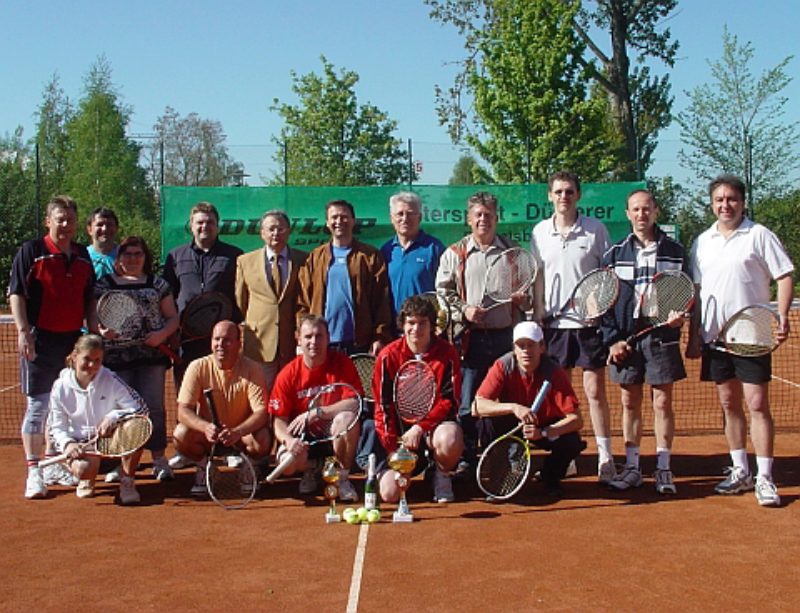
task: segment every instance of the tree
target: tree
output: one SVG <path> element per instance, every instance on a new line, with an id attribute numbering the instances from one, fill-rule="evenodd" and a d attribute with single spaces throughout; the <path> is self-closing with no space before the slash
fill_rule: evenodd
<path id="1" fill-rule="evenodd" d="M 550 118 L 572 117 L 572 124 L 542 122 L 544 130 L 536 133 L 537 142 L 553 141 L 548 151 L 546 146 L 540 157 L 550 156 L 552 167 L 571 166 L 588 178 L 631 179 L 642 176 L 650 163 L 659 130 L 669 124 L 671 104 L 668 77 L 653 77 L 648 67 L 641 65 L 631 68 L 630 48 L 637 50 L 636 62 L 640 64 L 650 57 L 672 66 L 678 43 L 670 42 L 670 30 L 658 31 L 660 21 L 669 15 L 678 0 L 596 0 L 593 11 L 582 7 L 578 0 L 511 2 L 507 0 L 426 0 L 434 19 L 454 25 L 464 37 L 467 55 L 452 87 L 445 92 L 437 87 L 437 99 L 440 122 L 448 125 L 453 142 L 461 142 L 469 116 L 463 106 L 472 98 L 478 126 L 497 125 L 500 130 L 517 131 L 526 114 L 535 115 L 530 109 L 520 112 L 521 102 L 547 109 Z M 492 70 L 493 56 L 509 66 L 508 76 L 527 86 L 525 90 L 505 88 L 501 73 Z M 480 106 L 476 83 L 505 93 L 494 97 L 493 105 Z M 590 34 L 593 26 L 611 34 L 611 52 L 606 54 Z M 575 159 L 558 159 L 578 143 L 585 150 Z M 559 57 L 563 58 L 563 75 L 555 70 Z M 535 66 L 537 70 L 520 71 L 521 66 Z M 602 114 L 604 124 L 598 127 L 598 114 Z"/>
<path id="2" fill-rule="evenodd" d="M 764 71 L 758 79 L 754 77 L 749 66 L 754 56 L 754 49 L 750 43 L 739 44 L 738 38 L 725 29 L 723 33 L 723 54 L 720 60 L 709 63 L 713 82 L 702 85 L 687 93 L 691 104 L 675 118 L 681 128 L 681 139 L 686 148 L 679 152 L 680 163 L 700 178 L 710 180 L 721 172 L 735 173 L 745 179 L 751 191 L 748 199 L 752 205 L 767 196 L 784 194 L 789 186 L 788 180 L 800 164 L 797 145 L 799 121 L 787 124 L 780 122 L 788 99 L 780 94 L 791 81 L 785 70 L 792 57 L 786 57 L 774 67 Z"/>
<path id="3" fill-rule="evenodd" d="M 38 149 L 39 169 L 40 197 L 46 200 L 64 191 L 64 184 L 69 146 L 66 127 L 72 116 L 72 108 L 60 85 L 58 75 L 54 74 L 45 87 L 42 102 L 37 112 L 38 119 L 35 139 L 35 143 Z"/>
<path id="4" fill-rule="evenodd" d="M 790 259 L 795 263 L 800 262 L 800 215 L 800 189 L 795 189 L 788 194 L 781 196 L 767 197 L 759 203 L 759 221 L 776 233 L 789 253 Z M 798 282 L 797 274 L 794 282 Z"/>
<path id="5" fill-rule="evenodd" d="M 41 217 L 35 214 L 34 189 L 34 174 L 30 148 L 24 141 L 22 127 L 18 127 L 12 136 L 6 135 L 0 138 L 0 208 L 3 212 L 3 230 L 0 234 L 0 279 L 7 280 L 10 276 L 10 270 L 14 255 L 22 242 L 41 234 Z M 4 292 L 0 302 L 6 302 L 6 297 Z"/>
<path id="6" fill-rule="evenodd" d="M 177 111 L 168 106 L 152 128 L 157 137 L 147 148 L 148 169 L 151 176 L 151 182 L 155 187 L 160 184 L 162 146 L 163 147 L 164 183 L 168 185 L 189 186 L 225 186 L 231 184 L 232 171 L 236 169 L 225 144 L 226 136 L 219 121 L 201 118 L 197 113 L 192 113 L 182 118 Z"/>
<path id="7" fill-rule="evenodd" d="M 464 154 L 458 160 L 454 166 L 452 175 L 448 182 L 449 185 L 461 185 L 490 184 L 494 182 L 487 170 L 480 166 L 480 165 L 473 155 L 469 154 Z"/>
<path id="8" fill-rule="evenodd" d="M 125 130 L 131 113 L 130 109 L 121 103 L 111 80 L 111 67 L 102 55 L 91 68 L 84 81 L 84 94 L 78 104 L 78 108 L 67 124 L 66 129 L 69 142 L 69 152 L 64 182 L 64 191 L 77 200 L 83 209 L 87 210 L 101 205 L 113 208 L 119 217 L 126 234 L 142 234 L 155 253 L 159 251 L 158 213 L 143 168 L 139 166 L 139 145 L 125 135 Z"/>
<path id="9" fill-rule="evenodd" d="M 322 56 L 323 76 L 312 73 L 299 76 L 292 70 L 293 90 L 300 102 L 295 106 L 275 100 L 269 110 L 278 112 L 285 122 L 279 138 L 272 139 L 281 148 L 274 158 L 282 167 L 286 164 L 288 176 L 273 176 L 273 183 L 286 182 L 291 185 L 387 185 L 410 181 L 407 152 L 401 147 L 402 143 L 392 135 L 398 125 L 375 106 L 367 104 L 358 106 L 355 90 L 359 77 L 354 71 L 342 70 L 338 75 L 333 65 Z"/>
<path id="10" fill-rule="evenodd" d="M 658 204 L 661 212 L 658 222 L 663 224 L 667 223 L 677 225 L 679 241 L 688 249 L 699 234 L 710 226 L 714 218 L 708 203 L 697 196 L 693 196 L 689 189 L 674 181 L 674 177 L 666 176 L 665 177 L 648 179 L 648 188 Z"/>

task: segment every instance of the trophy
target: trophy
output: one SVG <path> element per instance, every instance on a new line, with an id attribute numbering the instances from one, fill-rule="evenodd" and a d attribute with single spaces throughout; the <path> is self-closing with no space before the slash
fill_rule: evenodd
<path id="1" fill-rule="evenodd" d="M 325 482 L 324 495 L 329 502 L 329 508 L 325 516 L 326 523 L 337 523 L 341 521 L 341 516 L 337 513 L 336 506 L 336 499 L 339 493 L 339 489 L 338 485 L 340 465 L 336 457 L 328 456 L 325 461 L 322 472 L 322 478 Z"/>
<path id="2" fill-rule="evenodd" d="M 398 523 L 413 522 L 413 516 L 409 509 L 406 497 L 406 492 L 410 484 L 410 477 L 416 465 L 417 459 L 417 455 L 407 449 L 400 440 L 400 445 L 396 451 L 389 456 L 388 463 L 389 467 L 398 473 L 396 480 L 401 492 L 398 508 L 393 515 L 393 522 Z"/>

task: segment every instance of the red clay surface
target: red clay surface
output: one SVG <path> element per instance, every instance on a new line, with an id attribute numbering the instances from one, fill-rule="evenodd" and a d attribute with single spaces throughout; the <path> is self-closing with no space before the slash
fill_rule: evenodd
<path id="1" fill-rule="evenodd" d="M 715 496 L 712 489 L 728 459 L 722 436 L 677 438 L 673 466 L 677 475 L 678 496 L 665 498 L 654 493 L 651 480 L 631 493 L 613 493 L 594 483 L 595 456 L 589 452 L 579 463 L 582 476 L 564 481 L 566 498 L 551 505 L 542 500 L 538 484 L 532 484 L 512 503 L 492 504 L 481 501 L 472 482 L 456 489 L 461 501 L 447 506 L 430 503 L 425 483 L 415 481 L 409 495 L 415 523 L 395 525 L 389 520 L 393 507 L 384 507 L 384 520 L 369 527 L 358 606 L 359 611 L 616 610 L 796 610 L 800 589 L 797 557 L 800 550 L 800 434 L 779 434 L 775 470 L 784 505 L 777 509 L 759 508 L 752 493 L 730 497 Z M 3 611 L 124 611 L 173 610 L 346 611 L 360 528 L 323 523 L 324 498 L 299 499 L 294 479 L 266 488 L 245 511 L 228 511 L 187 497 L 193 471 L 182 470 L 176 483 L 159 484 L 140 473 L 141 507 L 123 509 L 112 502 L 116 487 L 98 483 L 98 497 L 79 501 L 71 489 L 55 487 L 46 500 L 26 501 L 22 495 L 25 470 L 20 446 L 0 446 L 0 524 L 5 538 L 0 556 L 5 581 L 0 582 L 0 601 Z M 643 442 L 645 472 L 653 470 L 652 438 Z"/>

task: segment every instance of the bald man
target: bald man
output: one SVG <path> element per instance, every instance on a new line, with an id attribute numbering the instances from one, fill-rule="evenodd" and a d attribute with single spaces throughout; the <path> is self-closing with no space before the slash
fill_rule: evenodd
<path id="1" fill-rule="evenodd" d="M 178 452 L 198 463 L 192 495 L 204 495 L 206 491 L 205 480 L 205 464 L 212 445 L 218 441 L 227 446 L 241 445 L 256 462 L 267 457 L 272 444 L 263 370 L 258 363 L 240 354 L 242 344 L 240 328 L 231 321 L 221 321 L 213 328 L 211 343 L 211 354 L 192 361 L 185 372 L 178 397 L 178 423 L 173 435 Z M 213 425 L 203 394 L 204 389 L 216 389 L 217 409 L 221 427 Z"/>

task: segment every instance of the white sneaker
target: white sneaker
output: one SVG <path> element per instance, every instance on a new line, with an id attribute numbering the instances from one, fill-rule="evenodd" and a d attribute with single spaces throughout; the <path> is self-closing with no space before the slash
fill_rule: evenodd
<path id="1" fill-rule="evenodd" d="M 755 483 L 755 495 L 760 506 L 780 506 L 780 497 L 776 487 L 770 476 L 758 476 Z"/>
<path id="2" fill-rule="evenodd" d="M 205 465 L 198 465 L 195 472 L 194 482 L 191 488 L 190 492 L 192 496 L 203 497 L 207 495 L 206 478 L 206 469 Z"/>
<path id="3" fill-rule="evenodd" d="M 152 472 L 154 477 L 161 482 L 175 479 L 174 478 L 174 474 L 170 465 L 165 456 L 161 456 L 153 460 Z"/>
<path id="4" fill-rule="evenodd" d="M 193 466 L 196 465 L 194 461 L 179 453 L 177 453 L 169 460 L 168 464 L 172 469 L 177 470 Z"/>
<path id="5" fill-rule="evenodd" d="M 626 466 L 608 485 L 612 488 L 618 490 L 624 490 L 641 487 L 643 483 L 643 479 L 640 469 L 633 466 Z"/>
<path id="6" fill-rule="evenodd" d="M 36 466 L 30 466 L 28 469 L 28 473 L 26 481 L 25 498 L 30 499 L 46 497 L 48 491 L 41 470 Z"/>
<path id="7" fill-rule="evenodd" d="M 435 471 L 433 483 L 434 493 L 434 501 L 438 503 L 447 503 L 454 502 L 455 499 L 452 484 L 452 478 L 450 473 L 441 470 L 437 468 Z"/>
<path id="8" fill-rule="evenodd" d="M 349 478 L 339 479 L 338 485 L 339 489 L 339 500 L 343 502 L 356 502 L 360 499 L 358 493 Z"/>
<path id="9" fill-rule="evenodd" d="M 578 472 L 576 461 L 573 459 L 567 467 L 565 474 L 565 478 L 577 476 Z"/>
<path id="10" fill-rule="evenodd" d="M 654 474 L 655 480 L 655 488 L 658 494 L 676 494 L 677 490 L 673 480 L 673 474 L 671 470 L 667 469 L 657 469 Z"/>
<path id="11" fill-rule="evenodd" d="M 609 485 L 617 476 L 616 467 L 612 459 L 598 464 L 598 484 Z"/>
<path id="12" fill-rule="evenodd" d="M 127 505 L 138 504 L 141 499 L 138 491 L 135 486 L 134 478 L 131 476 L 123 475 L 120 480 L 119 497 L 120 504 Z"/>
<path id="13" fill-rule="evenodd" d="M 59 485 L 71 487 L 77 486 L 78 482 L 78 478 L 61 462 L 44 467 L 42 474 L 43 478 L 46 485 Z"/>
<path id="14" fill-rule="evenodd" d="M 304 472 L 300 481 L 298 490 L 301 495 L 306 495 L 315 493 L 319 489 L 318 463 L 314 460 L 309 460 L 308 468 Z"/>
<path id="15" fill-rule="evenodd" d="M 238 468 L 242 465 L 243 461 L 240 455 L 230 455 L 226 457 L 226 462 L 228 467 L 233 468 Z"/>
<path id="16" fill-rule="evenodd" d="M 94 496 L 95 491 L 94 482 L 93 480 L 80 480 L 76 489 L 76 493 L 77 497 L 82 499 L 86 498 L 90 498 Z"/>
<path id="17" fill-rule="evenodd" d="M 110 471 L 105 475 L 104 480 L 107 483 L 115 483 L 120 482 L 122 475 L 121 466 L 118 465 Z"/>

